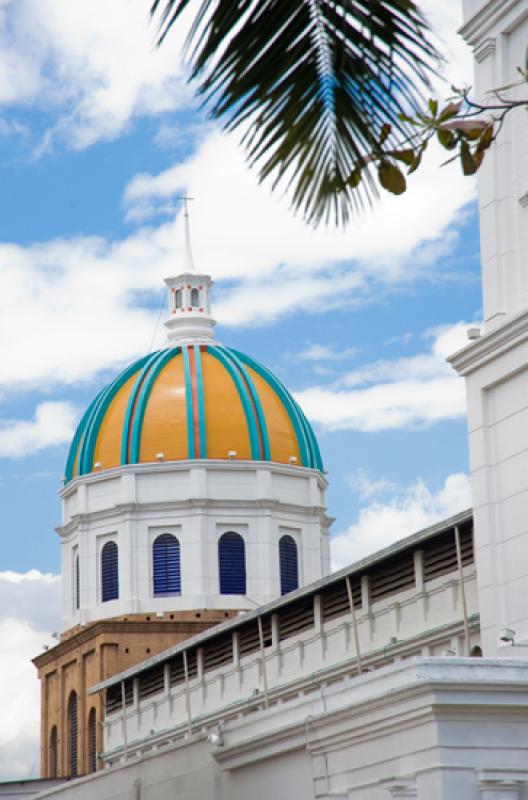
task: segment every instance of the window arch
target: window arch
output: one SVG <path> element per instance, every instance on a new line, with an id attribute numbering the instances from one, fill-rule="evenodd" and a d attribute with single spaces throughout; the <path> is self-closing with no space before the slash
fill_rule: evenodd
<path id="1" fill-rule="evenodd" d="M 102 601 L 105 602 L 119 598 L 119 581 L 118 558 L 118 545 L 113 541 L 109 541 L 103 547 L 101 553 L 101 573 Z"/>
<path id="2" fill-rule="evenodd" d="M 75 583 L 74 587 L 75 603 L 75 610 L 80 610 L 80 564 L 78 552 L 75 557 Z"/>
<path id="3" fill-rule="evenodd" d="M 227 532 L 220 537 L 218 546 L 219 562 L 220 594 L 235 594 L 242 595 L 246 594 L 246 579 L 245 546 L 242 536 L 234 532 Z"/>
<path id="4" fill-rule="evenodd" d="M 281 595 L 286 594 L 298 588 L 299 583 L 298 578 L 298 561 L 297 546 L 295 540 L 289 535 L 285 535 L 280 538 L 279 543 L 280 578 L 281 588 Z"/>
<path id="5" fill-rule="evenodd" d="M 175 291 L 175 309 L 180 309 L 182 306 L 182 291 L 183 290 L 179 289 Z"/>
<path id="6" fill-rule="evenodd" d="M 67 709 L 67 739 L 68 751 L 67 756 L 68 770 L 70 777 L 75 778 L 78 774 L 78 720 L 77 693 L 72 691 L 69 697 Z"/>
<path id="7" fill-rule="evenodd" d="M 50 732 L 49 749 L 49 778 L 57 778 L 57 726 L 53 725 Z"/>
<path id="8" fill-rule="evenodd" d="M 96 710 L 93 706 L 89 711 L 88 720 L 88 772 L 95 772 L 97 768 L 97 727 Z"/>
<path id="9" fill-rule="evenodd" d="M 180 544 L 177 538 L 171 534 L 165 533 L 159 536 L 154 540 L 153 547 L 153 590 L 154 596 L 173 595 L 181 593 L 180 548 Z"/>
<path id="10" fill-rule="evenodd" d="M 198 307 L 200 303 L 199 298 L 199 290 L 196 288 L 192 288 L 190 298 L 191 296 L 191 306 L 194 307 Z"/>

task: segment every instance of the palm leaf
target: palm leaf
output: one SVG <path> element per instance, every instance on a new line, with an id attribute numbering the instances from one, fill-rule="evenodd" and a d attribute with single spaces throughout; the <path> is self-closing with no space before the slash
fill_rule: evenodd
<path id="1" fill-rule="evenodd" d="M 387 144 L 394 147 L 410 133 L 400 115 L 415 112 L 439 59 L 430 38 L 427 24 L 412 0 L 196 0 L 196 12 L 186 39 L 186 53 L 192 65 L 191 79 L 199 79 L 199 91 L 214 118 L 223 118 L 227 129 L 241 128 L 250 163 L 258 166 L 261 180 L 268 178 L 290 190 L 293 207 L 314 224 L 333 216 L 337 224 L 347 222 L 351 209 L 359 209 L 377 195 L 377 185 L 372 167 L 364 163 L 387 123 L 392 127 Z M 188 5 L 190 0 L 154 0 L 150 12 L 160 18 L 160 44 Z M 363 178 L 358 187 L 350 177 L 358 165 L 363 165 Z"/>

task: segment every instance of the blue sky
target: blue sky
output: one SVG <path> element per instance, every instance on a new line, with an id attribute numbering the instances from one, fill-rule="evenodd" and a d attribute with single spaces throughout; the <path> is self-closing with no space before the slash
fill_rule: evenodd
<path id="1" fill-rule="evenodd" d="M 60 521 L 59 490 L 68 446 L 76 421 L 96 392 L 128 362 L 163 343 L 163 326 L 157 322 L 164 293 L 162 278 L 177 271 L 184 251 L 179 195 L 185 190 L 193 196 L 191 224 L 195 265 L 213 275 L 218 338 L 264 362 L 294 391 L 316 429 L 329 477 L 328 510 L 334 518 L 334 562 L 340 565 L 470 505 L 463 386 L 444 359 L 466 342 L 466 328 L 481 316 L 478 231 L 474 183 L 453 166 L 440 169 L 443 156 L 433 148 L 402 199 L 385 195 L 377 207 L 343 231 L 310 229 L 290 214 L 287 198 L 272 195 L 246 166 L 236 138 L 225 136 L 198 110 L 180 58 L 181 33 L 176 32 L 159 52 L 153 46 L 155 31 L 148 21 L 149 0 L 96 0 L 88 5 L 61 0 L 5 0 L 0 17 L 0 496 L 2 511 L 0 558 L 0 635 L 12 645 L 0 663 L 0 673 L 19 674 L 22 690 L 16 704 L 0 687 L 0 701 L 11 721 L 0 734 L 0 776 L 29 774 L 36 745 L 37 686 L 29 660 L 58 626 L 59 544 L 53 529 Z M 460 21 L 458 3 L 434 4 L 424 4 L 443 39 L 449 61 L 448 76 L 459 81 L 470 75 L 470 56 L 454 33 Z"/>

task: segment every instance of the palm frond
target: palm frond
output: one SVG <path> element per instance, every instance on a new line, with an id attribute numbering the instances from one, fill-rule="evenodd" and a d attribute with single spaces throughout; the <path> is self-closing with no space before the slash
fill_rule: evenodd
<path id="1" fill-rule="evenodd" d="M 347 223 L 351 211 L 373 201 L 378 189 L 370 166 L 365 166 L 359 186 L 351 178 L 356 167 L 364 161 L 380 137 L 383 126 L 389 123 L 394 146 L 410 133 L 399 115 L 415 112 L 439 60 L 425 19 L 410 0 L 195 0 L 196 11 L 186 39 L 186 54 L 192 66 L 191 78 L 199 81 L 198 89 L 214 118 L 223 118 L 227 129 L 241 128 L 250 163 L 258 167 L 261 180 L 271 178 L 274 186 L 283 185 L 290 191 L 293 207 L 314 224 L 333 217 L 337 225 Z M 159 18 L 161 43 L 192 0 L 154 0 L 150 12 Z"/>

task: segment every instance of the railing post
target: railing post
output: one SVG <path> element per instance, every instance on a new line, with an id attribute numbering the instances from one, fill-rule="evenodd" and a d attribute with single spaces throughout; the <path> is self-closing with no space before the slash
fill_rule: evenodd
<path id="1" fill-rule="evenodd" d="M 183 658 L 184 673 L 185 687 L 185 696 L 186 708 L 188 724 L 188 735 L 191 736 L 192 734 L 192 724 L 191 705 L 190 698 L 189 677 L 187 655 L 187 651 L 183 650 L 182 654 Z"/>
<path id="2" fill-rule="evenodd" d="M 356 651 L 358 675 L 362 673 L 362 664 L 359 640 L 359 636 L 356 617 L 351 584 L 350 577 L 346 576 L 345 580 L 346 584 L 353 627 Z"/>
<path id="3" fill-rule="evenodd" d="M 264 695 L 265 707 L 267 708 L 269 704 L 268 693 L 268 685 L 266 664 L 265 657 L 265 652 L 262 619 L 259 615 L 257 618 L 258 625 L 259 639 L 261 660 L 262 672 L 264 688 Z"/>
<path id="4" fill-rule="evenodd" d="M 469 626 L 467 608 L 462 560 L 459 529 L 458 525 L 454 525 L 454 530 L 456 550 L 458 567 L 461 597 L 463 614 L 464 626 L 465 650 L 464 655 L 469 656 L 470 649 L 469 636 Z"/>

